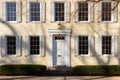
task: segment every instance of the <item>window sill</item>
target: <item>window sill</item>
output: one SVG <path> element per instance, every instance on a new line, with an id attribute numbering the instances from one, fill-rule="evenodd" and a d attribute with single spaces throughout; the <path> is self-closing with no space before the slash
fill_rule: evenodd
<path id="1" fill-rule="evenodd" d="M 85 55 L 77 55 L 80 56 L 86 56 L 84 57 L 95 56 L 93 55 L 87 54 Z"/>
<path id="2" fill-rule="evenodd" d="M 92 21 L 75 21 L 75 23 L 92 23 Z"/>
<path id="3" fill-rule="evenodd" d="M 5 21 L 2 23 L 11 23 L 15 24 L 16 23 L 20 23 L 17 21 Z"/>
<path id="4" fill-rule="evenodd" d="M 54 21 L 50 23 L 58 23 L 56 24 L 63 23 L 69 23 L 66 21 Z"/>
<path id="5" fill-rule="evenodd" d="M 99 21 L 99 23 L 115 23 L 117 21 Z"/>
<path id="6" fill-rule="evenodd" d="M 25 57 L 42 57 L 42 55 L 25 55 Z"/>
<path id="7" fill-rule="evenodd" d="M 118 56 L 113 54 L 108 55 L 110 54 L 106 55 L 98 55 L 100 56 L 107 57 L 111 57 Z"/>
<path id="8" fill-rule="evenodd" d="M 25 23 L 34 23 L 32 24 L 39 23 L 37 24 L 42 23 L 44 22 L 41 21 L 29 21 Z"/>
<path id="9" fill-rule="evenodd" d="M 21 55 L 3 55 L 5 56 L 1 56 L 4 57 L 19 57 Z"/>

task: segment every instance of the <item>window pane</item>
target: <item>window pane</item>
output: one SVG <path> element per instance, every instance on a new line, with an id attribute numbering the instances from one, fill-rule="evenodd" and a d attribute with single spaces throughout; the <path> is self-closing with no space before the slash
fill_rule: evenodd
<path id="1" fill-rule="evenodd" d="M 88 3 L 86 2 L 79 2 L 78 5 L 78 21 L 88 21 Z"/>
<path id="2" fill-rule="evenodd" d="M 55 3 L 55 21 L 64 21 L 64 3 Z"/>
<path id="3" fill-rule="evenodd" d="M 39 41 L 39 36 L 30 36 L 30 54 L 33 55 L 39 54 L 39 48 L 40 50 L 39 46 L 40 48 L 39 44 L 40 46 Z"/>
<path id="4" fill-rule="evenodd" d="M 88 54 L 88 36 L 79 36 L 79 52 L 78 52 L 81 56 L 81 54 L 85 55 Z"/>
<path id="5" fill-rule="evenodd" d="M 112 45 L 111 40 L 111 36 L 103 36 L 102 39 L 102 54 L 112 54 L 111 51 L 111 43 Z"/>
<path id="6" fill-rule="evenodd" d="M 7 21 L 16 21 L 16 2 L 8 2 L 6 3 L 7 11 L 6 9 L 7 13 Z"/>
<path id="7" fill-rule="evenodd" d="M 111 6 L 111 2 L 102 2 L 102 21 L 111 21 L 111 13 L 112 9 Z"/>
<path id="8" fill-rule="evenodd" d="M 7 54 L 10 55 L 15 55 L 16 53 L 16 37 L 14 36 L 7 36 Z"/>
<path id="9" fill-rule="evenodd" d="M 40 21 L 40 3 L 36 2 L 30 2 L 30 20 L 33 21 Z"/>

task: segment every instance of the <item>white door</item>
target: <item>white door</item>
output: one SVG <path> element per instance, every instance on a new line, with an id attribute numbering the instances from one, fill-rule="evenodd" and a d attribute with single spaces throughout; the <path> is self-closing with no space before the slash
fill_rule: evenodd
<path id="1" fill-rule="evenodd" d="M 65 41 L 65 36 L 63 35 L 59 36 L 54 36 L 54 45 L 52 46 L 54 46 L 53 50 L 54 50 L 55 57 L 54 58 L 56 58 L 55 64 L 55 65 L 59 66 L 57 65 L 61 66 L 66 65 L 65 56 L 66 58 L 65 54 L 66 50 Z M 55 60 L 55 59 L 54 59 L 54 60 Z"/>

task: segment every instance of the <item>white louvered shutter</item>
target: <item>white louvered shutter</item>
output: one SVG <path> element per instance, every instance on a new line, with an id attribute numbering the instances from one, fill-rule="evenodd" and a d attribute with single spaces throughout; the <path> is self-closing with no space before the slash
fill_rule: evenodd
<path id="1" fill-rule="evenodd" d="M 94 16 L 93 9 L 93 2 L 88 2 L 89 12 L 88 10 L 89 16 L 88 15 L 89 19 L 89 22 L 93 22 L 93 17 L 94 19 L 93 14 Z"/>
<path id="2" fill-rule="evenodd" d="M 40 5 L 40 20 L 41 22 L 45 22 L 45 13 L 46 15 L 45 11 L 46 7 L 45 6 L 45 2 L 41 2 Z"/>
<path id="3" fill-rule="evenodd" d="M 75 13 L 74 12 L 75 22 L 78 22 L 78 1 L 74 3 L 74 11 Z"/>
<path id="4" fill-rule="evenodd" d="M 22 5 L 21 7 L 22 3 L 20 2 L 15 3 L 17 4 L 16 9 L 16 14 L 17 22 L 21 22 L 21 16 L 22 18 L 21 9 Z"/>
<path id="5" fill-rule="evenodd" d="M 98 38 L 98 55 L 102 55 L 102 36 L 101 34 Z"/>
<path id="6" fill-rule="evenodd" d="M 40 37 L 40 54 L 43 58 L 45 55 L 45 37 L 46 36 L 42 35 Z"/>
<path id="7" fill-rule="evenodd" d="M 21 36 L 16 36 L 16 54 L 17 56 L 21 56 Z"/>
<path id="8" fill-rule="evenodd" d="M 28 1 L 26 1 L 26 22 L 30 22 L 30 2 Z"/>
<path id="9" fill-rule="evenodd" d="M 65 2 L 65 17 L 64 15 L 65 19 L 65 22 L 69 22 L 70 20 L 70 13 L 71 15 L 70 10 L 71 12 L 70 7 L 70 2 Z"/>
<path id="10" fill-rule="evenodd" d="M 89 50 L 88 54 L 90 55 L 94 55 L 94 36 L 90 35 L 88 37 L 88 45 L 89 43 L 88 48 L 89 49 L 88 52 Z"/>
<path id="11" fill-rule="evenodd" d="M 2 41 L 1 46 L 1 53 L 2 51 L 1 55 L 2 57 L 6 56 L 7 52 L 6 54 L 7 50 L 7 46 L 6 41 L 7 43 L 6 38 L 7 37 L 3 36 L 1 38 L 1 43 Z"/>
<path id="12" fill-rule="evenodd" d="M 50 18 L 51 22 L 54 22 L 55 20 L 55 6 L 54 2 L 51 2 L 50 5 Z"/>
<path id="13" fill-rule="evenodd" d="M 79 55 L 79 51 L 78 53 L 79 49 L 78 50 L 79 47 L 79 41 L 78 43 L 79 39 L 78 41 L 79 37 L 80 36 L 76 35 L 74 37 L 74 50 L 75 56 L 78 56 Z"/>
<path id="14" fill-rule="evenodd" d="M 97 3 L 99 4 L 98 7 L 98 18 L 97 16 L 98 21 L 101 21 L 102 13 L 101 15 L 102 11 L 102 2 Z"/>
<path id="15" fill-rule="evenodd" d="M 30 54 L 30 40 L 29 36 L 25 36 L 25 44 L 24 42 L 25 50 L 25 56 L 29 56 Z"/>
<path id="16" fill-rule="evenodd" d="M 118 6 L 116 1 L 113 1 L 112 4 L 112 10 L 113 8 L 112 12 L 113 22 L 117 22 L 118 20 Z"/>
<path id="17" fill-rule="evenodd" d="M 7 20 L 7 11 L 6 2 L 3 2 L 2 5 L 2 18 L 3 22 L 6 22 Z"/>

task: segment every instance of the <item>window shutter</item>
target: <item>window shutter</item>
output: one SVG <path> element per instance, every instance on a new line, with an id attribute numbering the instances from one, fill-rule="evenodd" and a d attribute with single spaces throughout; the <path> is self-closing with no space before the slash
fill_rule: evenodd
<path id="1" fill-rule="evenodd" d="M 89 34 L 88 41 L 88 45 L 89 43 L 88 48 L 88 52 L 89 50 L 88 54 L 90 55 L 94 55 L 94 36 L 90 35 Z"/>
<path id="2" fill-rule="evenodd" d="M 78 2 L 75 2 L 74 5 L 74 12 L 75 22 L 78 22 Z"/>
<path id="3" fill-rule="evenodd" d="M 45 8 L 46 10 L 45 6 L 45 2 L 41 2 L 40 5 L 40 18 L 41 22 L 45 22 Z"/>
<path id="4" fill-rule="evenodd" d="M 21 18 L 22 16 L 21 11 L 21 7 L 22 3 L 20 2 L 15 3 L 17 4 L 16 9 L 16 14 L 17 22 L 21 22 Z"/>
<path id="5" fill-rule="evenodd" d="M 102 55 L 102 36 L 101 34 L 98 38 L 98 55 Z"/>
<path id="6" fill-rule="evenodd" d="M 93 17 L 94 19 L 93 14 L 94 16 L 93 9 L 93 2 L 89 2 L 88 4 L 89 10 L 89 21 L 92 22 L 93 22 Z"/>
<path id="7" fill-rule="evenodd" d="M 74 37 L 74 46 L 75 56 L 78 56 L 79 55 L 79 51 L 78 53 L 79 49 L 78 50 L 79 46 L 78 48 L 79 44 L 78 40 L 79 42 L 79 37 L 80 36 L 76 35 Z"/>
<path id="8" fill-rule="evenodd" d="M 25 49 L 25 56 L 29 56 L 30 54 L 30 40 L 29 36 L 25 36 L 25 45 L 24 43 Z"/>
<path id="9" fill-rule="evenodd" d="M 102 13 L 101 15 L 102 9 L 102 2 L 99 2 L 98 5 L 98 19 L 97 17 L 98 21 L 101 21 Z"/>
<path id="10" fill-rule="evenodd" d="M 6 16 L 7 12 L 6 7 L 6 2 L 3 2 L 2 5 L 2 14 L 3 22 L 7 21 L 7 14 Z"/>
<path id="11" fill-rule="evenodd" d="M 118 5 L 116 1 L 113 1 L 112 4 L 112 10 L 113 8 L 112 13 L 113 21 L 116 22 L 118 21 Z"/>
<path id="12" fill-rule="evenodd" d="M 70 7 L 70 2 L 65 2 L 65 21 L 68 22 L 70 21 L 70 10 L 71 12 Z"/>
<path id="13" fill-rule="evenodd" d="M 21 36 L 16 36 L 16 54 L 17 56 L 21 56 Z"/>
<path id="14" fill-rule="evenodd" d="M 114 49 L 115 45 L 114 47 L 115 36 L 112 36 L 111 45 L 111 52 L 113 56 L 114 54 Z"/>
<path id="15" fill-rule="evenodd" d="M 50 9 L 50 16 L 51 22 L 54 22 L 55 20 L 55 6 L 54 2 L 51 2 Z"/>
<path id="16" fill-rule="evenodd" d="M 2 51 L 1 55 L 2 57 L 6 56 L 7 49 L 6 38 L 7 37 L 3 36 L 1 38 L 1 53 Z"/>
<path id="17" fill-rule="evenodd" d="M 118 35 L 114 36 L 114 55 L 117 55 L 118 53 L 118 36 L 116 36 Z"/>
<path id="18" fill-rule="evenodd" d="M 30 2 L 28 1 L 26 1 L 26 22 L 30 22 Z"/>
<path id="19" fill-rule="evenodd" d="M 118 49 L 117 45 L 118 41 L 117 38 L 118 40 L 118 36 L 114 35 L 116 36 L 112 36 L 112 55 L 117 55 L 118 51 Z"/>
<path id="20" fill-rule="evenodd" d="M 46 36 L 42 35 L 40 37 L 40 54 L 43 58 L 45 55 L 45 37 Z"/>

